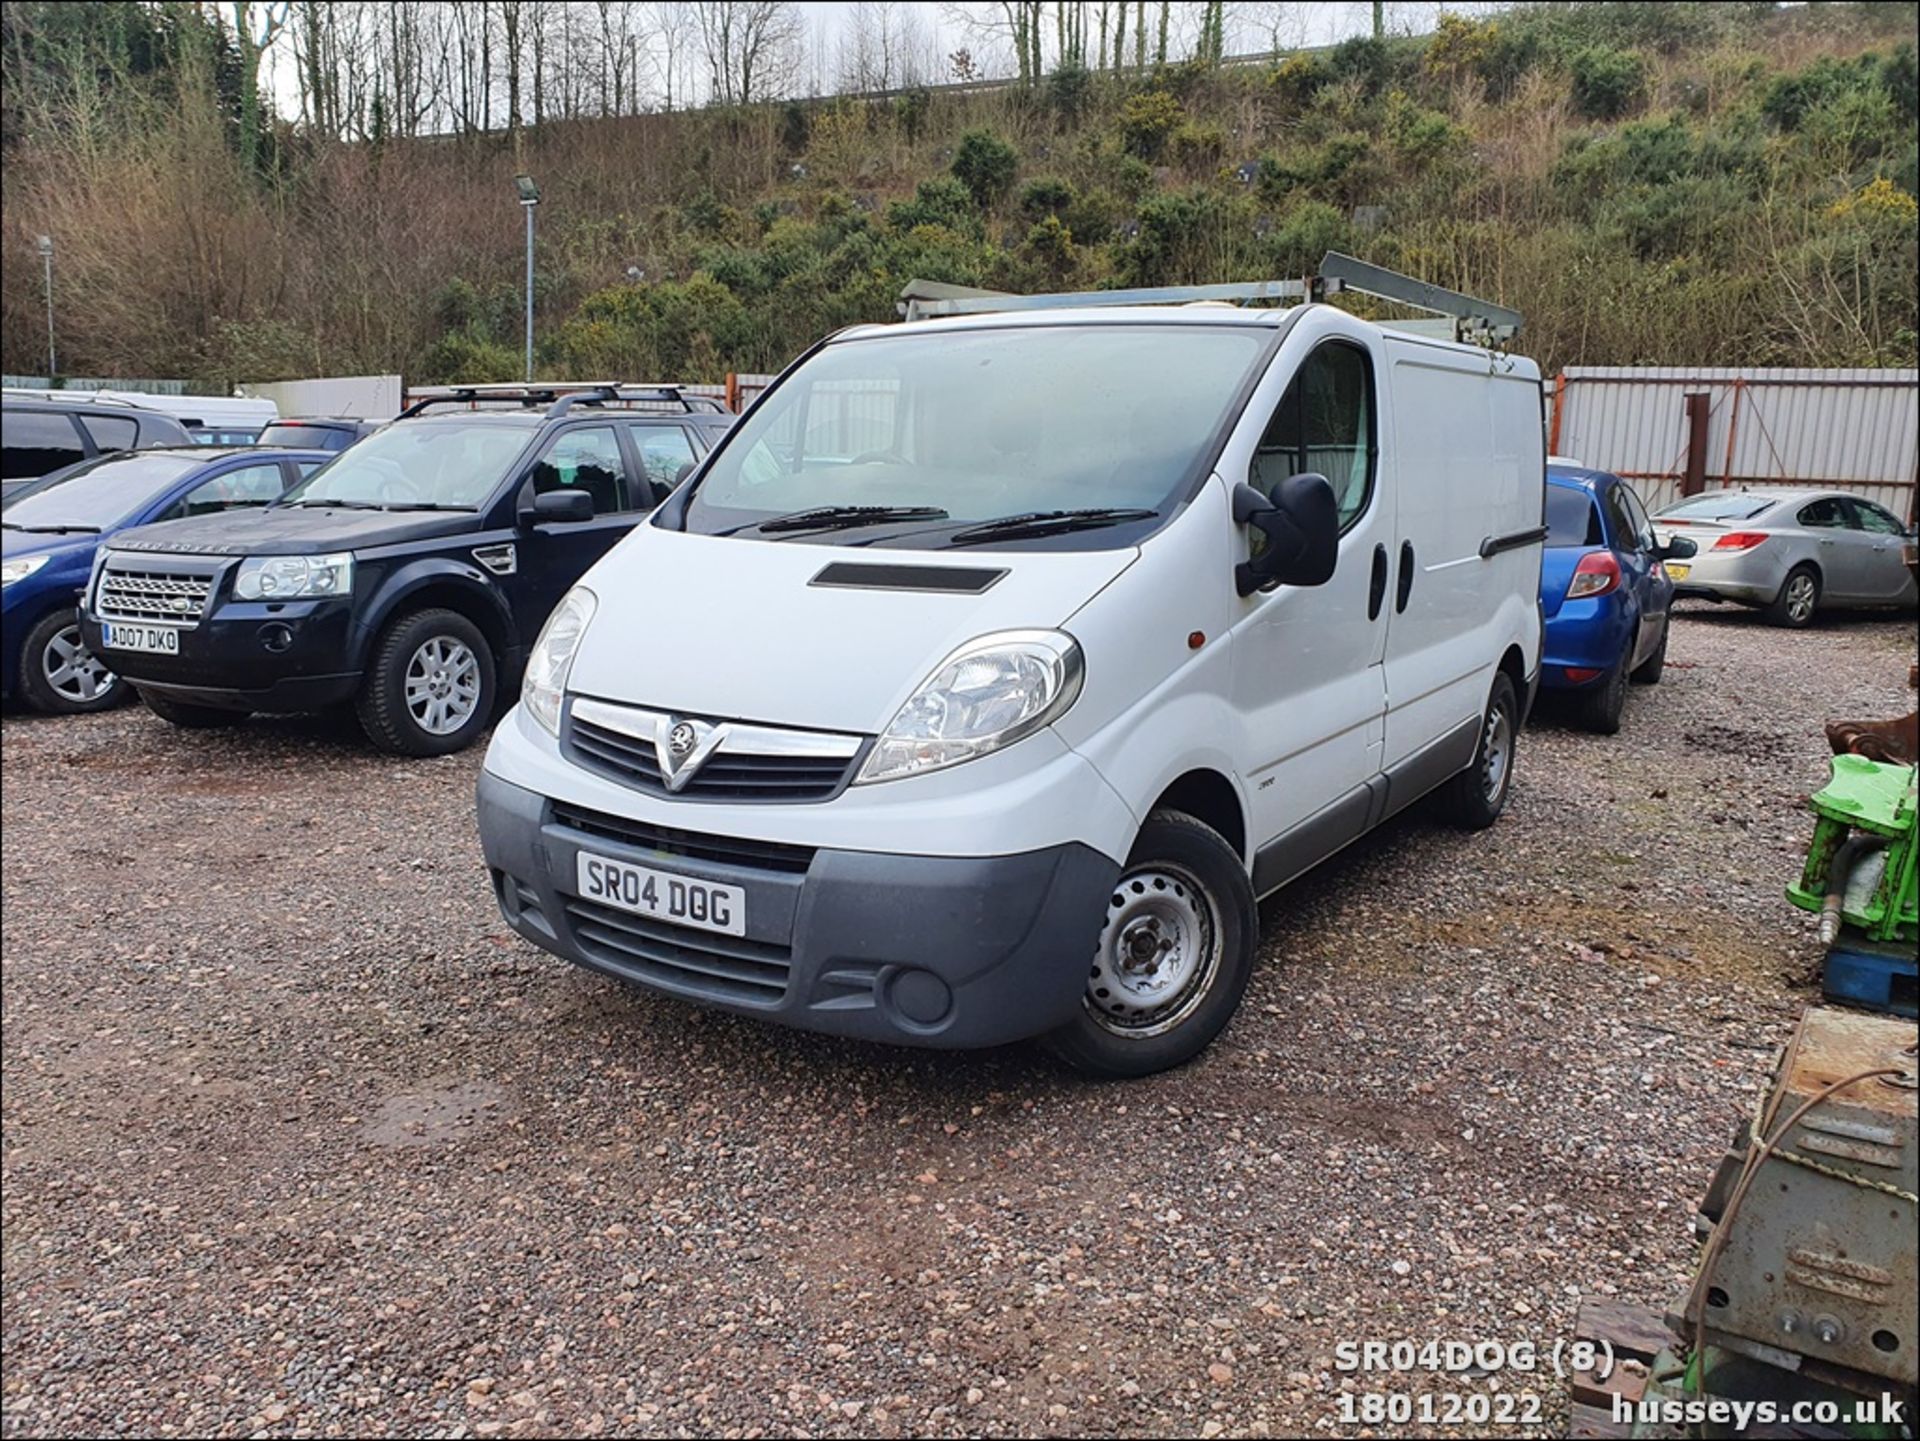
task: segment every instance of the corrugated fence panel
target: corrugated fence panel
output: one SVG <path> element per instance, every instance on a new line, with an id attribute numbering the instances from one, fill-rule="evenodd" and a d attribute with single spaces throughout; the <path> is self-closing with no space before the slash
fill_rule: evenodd
<path id="1" fill-rule="evenodd" d="M 1568 367 L 1558 396 L 1557 453 L 1629 477 L 1654 509 L 1680 496 L 1688 450 L 1685 397 L 1705 392 L 1710 404 L 1705 464 L 1706 486 L 1782 483 L 1820 485 L 1853 490 L 1906 517 L 1914 512 L 1916 467 L 1920 467 L 1920 371 L 1860 369 L 1738 369 L 1683 367 Z"/>

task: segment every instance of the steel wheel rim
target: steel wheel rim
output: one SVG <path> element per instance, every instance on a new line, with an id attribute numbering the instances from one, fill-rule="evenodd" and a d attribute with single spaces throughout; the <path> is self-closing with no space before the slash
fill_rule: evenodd
<path id="1" fill-rule="evenodd" d="M 1133 868 L 1122 876 L 1112 891 L 1083 1000 L 1087 1012 L 1102 1029 L 1119 1036 L 1141 1038 L 1162 1034 L 1189 1018 L 1205 998 L 1221 965 L 1223 942 L 1214 904 L 1197 878 L 1183 867 L 1161 862 Z"/>
<path id="2" fill-rule="evenodd" d="M 406 667 L 403 690 L 406 707 L 415 723 L 430 735 L 448 735 L 462 728 L 477 711 L 480 699 L 480 675 L 476 656 L 464 642 L 449 636 L 432 636 L 417 648 Z"/>
<path id="3" fill-rule="evenodd" d="M 118 677 L 96 657 L 85 644 L 77 623 L 59 629 L 48 641 L 41 656 L 43 678 L 56 694 L 76 703 L 91 703 L 111 693 L 118 683 Z"/>
<path id="4" fill-rule="evenodd" d="M 1809 619 L 1813 611 L 1815 599 L 1815 586 L 1810 576 L 1798 575 L 1789 579 L 1787 586 L 1787 609 L 1790 617 L 1797 622 Z"/>
<path id="5" fill-rule="evenodd" d="M 1488 801 L 1497 801 L 1503 793 L 1510 770 L 1512 742 L 1512 727 L 1504 706 L 1495 706 L 1488 716 L 1483 735 L 1483 793 Z"/>

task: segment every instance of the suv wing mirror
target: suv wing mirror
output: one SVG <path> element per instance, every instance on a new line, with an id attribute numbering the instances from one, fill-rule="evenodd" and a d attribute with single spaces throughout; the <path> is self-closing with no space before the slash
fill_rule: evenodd
<path id="1" fill-rule="evenodd" d="M 1236 567 L 1236 586 L 1242 596 L 1281 584 L 1316 586 L 1326 583 L 1333 575 L 1337 559 L 1339 527 L 1338 506 L 1330 482 L 1321 474 L 1306 473 L 1282 479 L 1274 488 L 1271 500 L 1250 484 L 1242 483 L 1232 492 L 1235 523 L 1250 525 L 1267 537 L 1265 549 Z"/>
<path id="2" fill-rule="evenodd" d="M 520 512 L 523 522 L 535 525 L 575 523 L 591 520 L 595 514 L 593 498 L 587 491 L 578 489 L 562 489 L 540 492 L 534 496 L 532 506 Z"/>

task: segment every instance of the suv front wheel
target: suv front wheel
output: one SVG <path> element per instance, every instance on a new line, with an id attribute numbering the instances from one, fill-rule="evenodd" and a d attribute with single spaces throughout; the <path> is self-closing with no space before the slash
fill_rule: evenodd
<path id="1" fill-rule="evenodd" d="M 478 627 L 458 612 L 436 608 L 411 612 L 393 620 L 377 639 L 355 709 L 368 739 L 381 750 L 409 757 L 453 754 L 473 743 L 491 720 L 496 700 L 496 671 L 492 650 Z"/>

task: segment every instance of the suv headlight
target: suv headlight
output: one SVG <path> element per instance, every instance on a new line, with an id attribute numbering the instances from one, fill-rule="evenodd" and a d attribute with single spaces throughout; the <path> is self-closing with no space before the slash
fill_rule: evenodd
<path id="1" fill-rule="evenodd" d="M 1057 631 L 1008 631 L 984 636 L 961 647 L 946 659 L 898 710 L 870 754 L 855 784 L 889 780 L 948 767 L 999 750 L 1050 724 L 1071 706 L 1082 688 L 1084 665 L 1081 649 L 1072 638 Z"/>
<path id="2" fill-rule="evenodd" d="M 542 727 L 557 736 L 563 698 L 574 657 L 598 605 L 595 595 L 584 587 L 576 586 L 565 595 L 545 622 L 533 646 L 524 673 L 522 700 L 527 710 Z"/>
<path id="3" fill-rule="evenodd" d="M 236 572 L 233 591 L 236 598 L 244 600 L 271 600 L 326 597 L 351 593 L 353 555 L 349 552 L 326 555 L 250 557 L 242 561 Z"/>
<path id="4" fill-rule="evenodd" d="M 8 559 L 0 563 L 0 587 L 10 586 L 29 577 L 44 566 L 50 558 L 47 554 Z"/>

